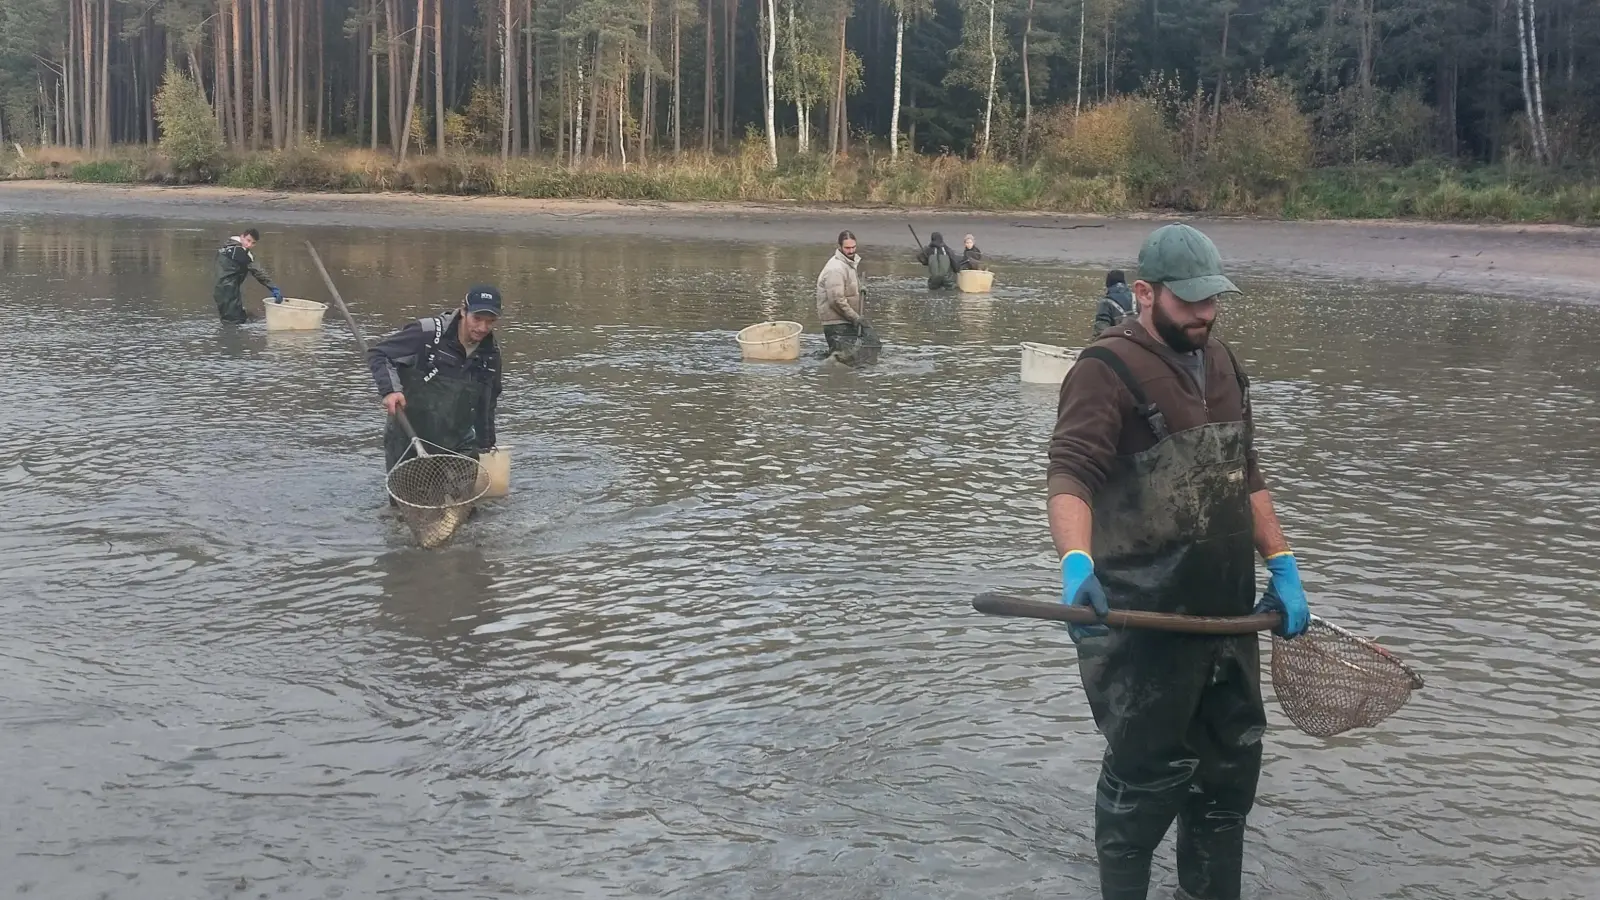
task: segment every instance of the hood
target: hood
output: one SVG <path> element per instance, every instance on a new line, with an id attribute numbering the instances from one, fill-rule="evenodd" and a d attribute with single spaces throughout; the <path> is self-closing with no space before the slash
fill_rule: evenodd
<path id="1" fill-rule="evenodd" d="M 1126 310 L 1132 310 L 1134 305 L 1134 296 L 1126 283 L 1117 283 L 1107 289 L 1106 296 L 1116 302 Z"/>
<path id="2" fill-rule="evenodd" d="M 835 249 L 834 258 L 843 262 L 853 268 L 858 266 L 861 256 L 858 252 L 854 258 L 846 256 L 842 250 Z"/>

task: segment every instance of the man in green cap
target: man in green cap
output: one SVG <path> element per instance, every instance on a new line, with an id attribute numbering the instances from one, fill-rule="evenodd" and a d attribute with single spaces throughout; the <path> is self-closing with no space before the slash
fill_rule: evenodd
<path id="1" fill-rule="evenodd" d="M 1220 297 L 1239 291 L 1223 273 L 1219 251 L 1202 232 L 1182 224 L 1162 227 L 1149 236 L 1139 252 L 1134 311 L 1083 351 L 1061 386 L 1057 422 L 1049 445 L 1048 508 L 1052 538 L 1062 562 L 1062 603 L 1091 607 L 1102 619 L 1113 608 L 1206 616 L 1242 616 L 1258 610 L 1283 613 L 1282 636 L 1295 637 L 1309 625 L 1309 610 L 1294 556 L 1285 541 L 1255 455 L 1248 381 L 1231 349 L 1211 335 Z M 1259 776 L 1264 723 L 1257 636 L 1199 636 L 1090 626 L 1069 628 L 1091 712 L 1107 744 L 1097 785 L 1095 839 L 1104 900 L 1145 900 L 1153 853 L 1176 818 L 1179 899 L 1236 900 L 1240 895 L 1244 832 Z M 1256 603 L 1254 552 L 1265 560 L 1270 586 Z"/>

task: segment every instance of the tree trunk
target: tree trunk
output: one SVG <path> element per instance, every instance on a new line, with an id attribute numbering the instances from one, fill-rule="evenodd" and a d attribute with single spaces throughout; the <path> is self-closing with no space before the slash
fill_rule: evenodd
<path id="1" fill-rule="evenodd" d="M 766 49 L 764 70 L 765 78 L 765 121 L 770 165 L 775 168 L 778 164 L 778 154 L 776 142 L 775 109 L 775 68 L 776 46 L 776 0 L 764 0 L 766 13 Z M 898 69 L 897 71 L 897 91 L 898 89 Z"/>
<path id="2" fill-rule="evenodd" d="M 532 0 L 524 0 L 523 11 L 523 21 L 525 76 L 528 110 L 526 118 L 526 147 L 530 154 L 538 154 L 540 141 L 539 133 L 540 109 L 538 86 L 539 75 L 537 63 L 538 59 L 536 43 L 534 37 L 534 10 Z"/>
<path id="3" fill-rule="evenodd" d="M 100 38 L 101 46 L 99 63 L 100 67 L 98 138 L 102 150 L 109 150 L 111 139 L 111 122 L 109 98 L 109 68 L 110 40 L 109 36 L 110 0 L 102 0 L 100 27 Z M 1541 109 L 1541 129 L 1542 127 L 1542 107 Z"/>
<path id="4" fill-rule="evenodd" d="M 239 0 L 231 0 L 231 16 L 233 64 L 234 76 L 232 86 L 233 91 L 234 137 L 234 146 L 241 147 L 245 145 L 244 106 L 244 67 L 242 14 Z"/>
<path id="5" fill-rule="evenodd" d="M 271 143 L 274 148 L 281 149 L 284 145 L 284 109 L 282 103 L 280 83 L 283 79 L 278 46 L 278 33 L 277 0 L 266 0 L 266 30 L 268 46 L 267 72 L 268 102 L 271 112 Z"/>
<path id="6" fill-rule="evenodd" d="M 252 91 L 252 131 L 251 148 L 259 151 L 262 142 L 264 129 L 263 92 L 263 71 L 262 30 L 260 0 L 247 0 L 250 6 L 251 18 L 253 68 Z"/>
<path id="7" fill-rule="evenodd" d="M 641 164 L 646 158 L 648 140 L 653 131 L 654 100 L 652 62 L 654 46 L 654 36 L 653 29 L 655 4 L 654 0 L 645 0 L 646 18 L 644 69 L 642 80 L 641 109 L 639 120 L 639 132 L 637 156 Z"/>
<path id="8" fill-rule="evenodd" d="M 1554 162 L 1554 155 L 1550 145 L 1542 94 L 1542 73 L 1537 36 L 1538 30 L 1536 8 L 1536 0 L 1526 0 L 1528 7 L 1528 29 L 1533 90 L 1534 110 L 1539 137 L 1546 163 Z"/>
<path id="9" fill-rule="evenodd" d="M 805 88 L 801 81 L 801 74 L 797 26 L 795 19 L 795 7 L 800 0 L 789 0 L 788 9 L 788 21 L 791 50 L 790 55 L 792 72 L 795 82 L 795 102 L 797 118 L 797 152 L 802 155 L 810 153 L 809 134 L 808 107 Z"/>
<path id="10" fill-rule="evenodd" d="M 1224 9 L 1224 27 L 1222 31 L 1221 46 L 1218 63 L 1211 119 L 1209 140 L 1215 141 L 1220 119 L 1220 109 L 1224 92 L 1228 44 L 1230 33 L 1231 9 Z"/>
<path id="11" fill-rule="evenodd" d="M 1087 0 L 1080 0 L 1080 35 L 1077 68 L 1075 108 L 1075 117 L 1082 114 L 1083 76 L 1085 49 L 1086 15 Z"/>
<path id="12" fill-rule="evenodd" d="M 513 56 L 515 44 L 511 35 L 511 0 L 502 0 L 502 17 L 499 30 L 501 49 L 501 72 L 502 112 L 501 157 L 503 163 L 507 161 L 512 151 L 512 142 L 515 129 L 513 110 L 515 99 Z"/>
<path id="13" fill-rule="evenodd" d="M 376 51 L 378 44 L 379 6 L 380 0 L 372 0 L 372 38 L 370 58 L 371 63 L 370 82 L 371 124 L 371 151 L 376 152 L 379 146 L 380 103 L 380 82 L 379 55 Z"/>
<path id="14" fill-rule="evenodd" d="M 705 0 L 705 64 L 703 122 L 703 150 L 708 153 L 712 151 L 715 130 L 714 111 L 714 93 L 715 89 L 714 70 L 714 25 L 715 21 L 714 8 L 714 0 Z"/>
<path id="15" fill-rule="evenodd" d="M 390 147 L 391 152 L 398 153 L 400 147 L 402 130 L 404 126 L 404 114 L 400 107 L 400 93 L 402 81 L 401 62 L 400 16 L 396 0 L 385 0 L 386 19 L 388 28 L 387 51 L 388 104 Z"/>
<path id="16" fill-rule="evenodd" d="M 81 21 L 83 32 L 80 46 L 83 64 L 81 84 L 82 96 L 82 128 L 81 133 L 83 148 L 92 150 L 98 143 L 94 125 L 97 120 L 94 109 L 93 75 L 95 70 L 94 61 L 93 0 L 80 0 L 82 16 Z"/>
<path id="17" fill-rule="evenodd" d="M 367 57 L 372 41 L 369 31 L 366 12 L 369 11 L 365 0 L 361 0 L 362 15 L 357 22 L 357 41 L 355 57 L 357 77 L 357 118 L 355 123 L 354 136 L 358 147 L 363 141 L 363 136 L 367 125 L 368 87 L 369 67 L 367 63 Z"/>
<path id="18" fill-rule="evenodd" d="M 228 105 L 232 92 L 228 84 L 227 59 L 224 42 L 226 30 L 225 21 L 219 23 L 217 28 L 213 29 L 213 77 L 215 102 L 214 112 L 225 141 L 230 137 L 231 127 L 231 115 Z M 138 68 L 137 55 L 132 55 L 134 87 L 136 97 L 138 94 Z M 217 15 L 225 17 L 227 8 L 221 7 Z"/>
<path id="19" fill-rule="evenodd" d="M 435 125 L 437 138 L 438 152 L 442 157 L 446 151 L 444 75 L 445 67 L 443 48 L 442 8 L 444 0 L 435 0 L 434 5 L 435 99 Z"/>
<path id="20" fill-rule="evenodd" d="M 317 111 L 316 132 L 318 142 L 322 141 L 326 133 L 325 113 L 328 102 L 325 77 L 326 71 L 325 50 L 326 46 L 325 27 L 326 12 L 324 8 L 324 0 L 316 0 L 317 44 L 318 57 L 317 68 Z"/>
<path id="21" fill-rule="evenodd" d="M 1028 0 L 1022 44 L 1021 58 L 1024 93 L 1024 122 L 1022 136 L 1021 154 L 1024 165 L 1028 162 L 1029 139 L 1031 134 L 1031 85 L 1029 55 L 1029 41 L 1031 33 L 1031 25 L 1034 12 L 1035 0 Z"/>
<path id="22" fill-rule="evenodd" d="M 590 80 L 589 114 L 588 129 L 584 145 L 584 157 L 592 161 L 599 122 L 601 75 L 603 63 L 603 38 L 597 34 L 595 42 L 594 62 Z"/>
<path id="23" fill-rule="evenodd" d="M 723 0 L 726 14 L 726 27 L 724 33 L 724 54 L 725 58 L 723 108 L 723 124 L 724 148 L 730 150 L 734 147 L 736 140 L 734 133 L 734 111 L 738 0 Z"/>
<path id="24" fill-rule="evenodd" d="M 672 4 L 673 50 L 672 120 L 674 157 L 682 154 L 681 126 L 681 15 L 680 4 L 683 0 L 669 0 Z"/>
<path id="25" fill-rule="evenodd" d="M 421 70 L 421 62 L 425 47 L 423 27 L 426 20 L 426 0 L 417 0 L 416 23 L 413 44 L 413 63 L 408 90 L 405 116 L 399 152 L 399 161 L 404 162 L 408 152 L 411 133 L 417 107 L 417 95 Z"/>
<path id="26" fill-rule="evenodd" d="M 73 82 L 72 76 L 76 60 L 78 56 L 77 49 L 78 31 L 77 27 L 78 5 L 77 0 L 69 0 L 68 16 L 67 43 L 63 56 L 61 92 L 64 98 L 63 130 L 65 135 L 64 142 L 67 147 L 76 147 L 78 143 L 77 102 L 77 87 Z"/>
<path id="27" fill-rule="evenodd" d="M 995 84 L 997 72 L 997 57 L 994 34 L 996 0 L 989 0 L 988 42 L 990 59 L 990 69 L 984 119 L 984 131 L 982 155 L 987 158 L 992 155 L 991 140 L 991 129 L 992 113 L 995 95 Z M 1081 72 L 1081 39 L 1080 41 L 1080 74 Z"/>
<path id="28" fill-rule="evenodd" d="M 1542 164 L 1548 162 L 1548 154 L 1542 140 L 1531 87 L 1528 30 L 1525 20 L 1528 0 L 1517 0 L 1517 20 L 1520 60 L 1521 64 L 1521 84 L 1525 107 L 1525 113 L 1528 120 L 1533 150 L 1537 161 Z"/>
<path id="29" fill-rule="evenodd" d="M 846 45 L 846 23 L 849 10 L 846 6 L 840 13 L 839 28 L 839 50 L 836 74 L 836 81 L 829 122 L 830 134 L 830 157 L 836 160 L 842 148 L 843 120 L 845 111 Z"/>

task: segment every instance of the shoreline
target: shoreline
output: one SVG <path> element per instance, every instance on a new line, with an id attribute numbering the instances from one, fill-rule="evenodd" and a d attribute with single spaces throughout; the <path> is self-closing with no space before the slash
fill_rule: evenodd
<path id="1" fill-rule="evenodd" d="M 206 221 L 264 225 L 647 237 L 659 239 L 831 245 L 839 229 L 855 230 L 869 261 L 878 247 L 895 254 L 909 247 L 908 221 L 925 237 L 931 230 L 976 234 L 987 255 L 1001 264 L 1013 262 L 1133 269 L 1139 243 L 1158 224 L 1183 220 L 1203 229 L 1217 243 L 1227 263 L 1242 273 L 1385 282 L 1422 287 L 1600 303 L 1600 228 L 1553 224 L 1474 224 L 1387 220 L 1290 220 L 1149 212 L 1103 216 L 1041 212 L 998 212 L 889 206 L 856 207 L 794 203 L 553 200 L 401 193 L 335 193 L 252 190 L 209 186 L 105 185 L 48 180 L 0 182 L 0 219 L 28 215 Z"/>

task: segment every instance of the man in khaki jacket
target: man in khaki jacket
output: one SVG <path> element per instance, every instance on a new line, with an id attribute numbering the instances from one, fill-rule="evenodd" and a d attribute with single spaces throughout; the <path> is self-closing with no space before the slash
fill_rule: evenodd
<path id="1" fill-rule="evenodd" d="M 864 292 L 861 288 L 856 238 L 851 231 L 842 231 L 838 238 L 838 248 L 826 264 L 818 278 L 816 289 L 817 311 L 827 343 L 827 352 L 849 365 L 868 364 L 876 361 L 882 343 L 864 317 Z"/>

